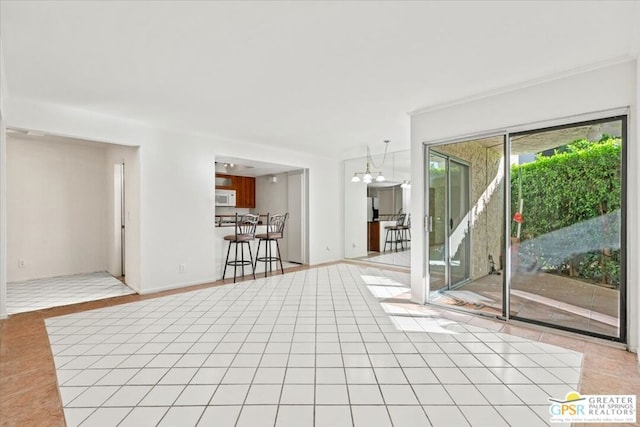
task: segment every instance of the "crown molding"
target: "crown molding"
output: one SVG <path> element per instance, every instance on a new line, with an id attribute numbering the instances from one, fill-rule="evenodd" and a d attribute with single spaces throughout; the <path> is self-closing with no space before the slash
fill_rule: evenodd
<path id="1" fill-rule="evenodd" d="M 629 62 L 634 62 L 638 60 L 638 55 L 624 55 L 617 57 L 571 69 L 510 85 L 486 91 L 434 105 L 425 107 L 408 112 L 409 116 L 414 116 L 435 111 L 446 109 L 451 107 L 516 91 L 565 78 L 590 72 Z"/>

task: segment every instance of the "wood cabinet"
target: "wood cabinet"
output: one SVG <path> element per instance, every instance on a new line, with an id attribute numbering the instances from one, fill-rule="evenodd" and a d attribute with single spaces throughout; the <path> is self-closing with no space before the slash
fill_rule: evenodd
<path id="1" fill-rule="evenodd" d="M 255 179 L 256 178 L 222 174 L 216 174 L 216 189 L 236 190 L 236 208 L 255 208 Z"/>
<path id="2" fill-rule="evenodd" d="M 369 252 L 373 251 L 380 252 L 380 226 L 379 222 L 368 222 L 367 235 L 368 239 L 368 243 L 367 248 Z"/>

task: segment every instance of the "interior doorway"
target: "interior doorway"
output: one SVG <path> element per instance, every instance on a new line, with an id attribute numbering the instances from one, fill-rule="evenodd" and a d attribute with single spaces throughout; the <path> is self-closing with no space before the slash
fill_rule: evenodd
<path id="1" fill-rule="evenodd" d="M 139 278 L 134 257 L 138 254 L 138 233 L 126 234 L 127 228 L 138 229 L 139 194 L 138 175 L 138 148 L 8 128 L 6 135 L 7 145 L 7 289 L 6 309 L 9 315 L 18 313 L 135 293 Z M 128 274 L 126 284 L 124 279 L 125 269 Z"/>

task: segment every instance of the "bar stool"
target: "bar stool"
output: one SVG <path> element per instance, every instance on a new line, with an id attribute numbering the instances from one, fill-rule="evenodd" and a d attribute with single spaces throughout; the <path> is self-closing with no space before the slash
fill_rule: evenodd
<path id="1" fill-rule="evenodd" d="M 242 215 L 239 219 L 237 212 L 235 216 L 234 233 L 235 234 L 224 236 L 224 240 L 229 241 L 229 243 L 222 280 L 224 280 L 226 273 L 227 266 L 234 266 L 234 284 L 236 281 L 236 273 L 239 266 L 242 268 L 242 276 L 244 276 L 244 265 L 251 265 L 254 280 L 255 278 L 255 269 L 251 252 L 250 242 L 254 240 L 258 216 L 251 214 Z M 229 260 L 231 244 L 235 245 L 235 259 Z M 244 244 L 247 244 L 249 252 L 250 260 L 245 260 L 244 253 Z M 241 258 L 238 260 L 238 244 L 240 244 L 241 254 Z"/>
<path id="2" fill-rule="evenodd" d="M 405 220 L 406 214 L 400 214 L 396 216 L 396 221 L 395 225 L 385 227 L 386 232 L 385 237 L 385 244 L 383 250 L 384 253 L 386 250 L 387 243 L 389 243 L 392 250 L 395 244 L 395 251 L 397 252 L 398 248 L 397 247 L 399 242 L 402 249 L 404 249 L 402 238 L 403 229 Z"/>
<path id="3" fill-rule="evenodd" d="M 411 243 L 411 214 L 409 213 L 406 218 L 406 222 L 402 227 L 402 241 L 407 243 L 407 249 L 409 246 L 410 241 Z"/>
<path id="4" fill-rule="evenodd" d="M 267 277 L 267 262 L 269 267 L 269 271 L 272 272 L 272 263 L 278 261 L 280 262 L 281 271 L 284 275 L 284 271 L 278 241 L 283 238 L 286 221 L 288 217 L 288 213 L 270 216 L 272 215 L 267 214 L 267 220 L 266 233 L 257 234 L 256 236 L 259 240 L 256 254 L 254 270 L 257 268 L 257 264 L 259 261 L 265 263 L 265 277 Z M 259 257 L 260 246 L 263 241 L 266 243 L 265 252 L 265 256 Z M 277 256 L 273 256 L 272 251 L 272 242 L 276 242 Z"/>

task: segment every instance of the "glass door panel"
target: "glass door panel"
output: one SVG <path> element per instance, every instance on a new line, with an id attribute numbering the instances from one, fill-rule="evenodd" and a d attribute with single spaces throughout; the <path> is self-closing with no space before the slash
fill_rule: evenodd
<path id="1" fill-rule="evenodd" d="M 448 229 L 448 187 L 447 158 L 430 151 L 429 158 L 429 189 L 428 193 L 429 201 L 429 213 L 428 217 L 429 227 L 428 239 L 430 288 L 432 292 L 443 288 L 447 288 L 448 283 L 447 278 L 447 256 L 448 251 L 447 247 Z"/>
<path id="2" fill-rule="evenodd" d="M 624 216 L 623 157 L 625 118 L 615 118 L 511 135 L 511 246 L 510 315 L 520 319 L 590 334 L 624 339 L 624 306 L 621 300 L 624 289 L 624 267 L 623 220 Z"/>
<path id="3" fill-rule="evenodd" d="M 501 135 L 493 137 L 435 146 L 429 150 L 429 186 L 428 191 L 430 228 L 429 243 L 430 302 L 499 315 L 503 314 L 503 301 L 504 277 L 503 273 L 504 235 L 504 193 L 505 137 Z"/>

